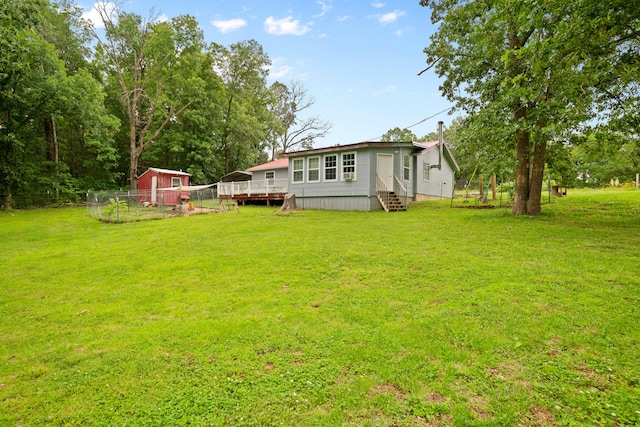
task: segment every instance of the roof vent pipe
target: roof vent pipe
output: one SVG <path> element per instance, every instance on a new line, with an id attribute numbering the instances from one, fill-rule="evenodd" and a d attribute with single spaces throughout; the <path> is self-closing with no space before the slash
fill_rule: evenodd
<path id="1" fill-rule="evenodd" d="M 443 149 L 443 121 L 439 121 L 438 124 L 438 131 L 439 151 L 439 156 L 438 169 L 441 170 L 442 161 Z"/>

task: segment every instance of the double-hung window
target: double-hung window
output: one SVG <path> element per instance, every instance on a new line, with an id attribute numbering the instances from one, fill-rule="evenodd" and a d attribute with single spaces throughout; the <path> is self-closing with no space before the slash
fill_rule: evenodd
<path id="1" fill-rule="evenodd" d="M 308 161 L 307 174 L 307 182 L 318 182 L 320 179 L 320 157 L 311 157 L 306 161 Z"/>
<path id="2" fill-rule="evenodd" d="M 326 155 L 324 158 L 324 181 L 337 181 L 337 155 Z"/>
<path id="3" fill-rule="evenodd" d="M 171 180 L 171 187 L 180 187 L 182 183 L 182 182 L 181 178 L 177 177 L 172 177 Z"/>
<path id="4" fill-rule="evenodd" d="M 343 153 L 342 156 L 342 180 L 356 180 L 356 153 Z"/>
<path id="5" fill-rule="evenodd" d="M 265 177 L 266 185 L 271 187 L 272 186 L 275 184 L 275 171 L 266 171 L 265 173 Z"/>
<path id="6" fill-rule="evenodd" d="M 423 168 L 423 180 L 426 182 L 430 181 L 430 171 L 431 167 L 429 163 L 425 162 L 424 161 Z"/>
<path id="7" fill-rule="evenodd" d="M 303 158 L 299 158 L 297 159 L 293 159 L 293 174 L 292 178 L 294 183 L 300 183 L 304 182 L 304 160 Z"/>

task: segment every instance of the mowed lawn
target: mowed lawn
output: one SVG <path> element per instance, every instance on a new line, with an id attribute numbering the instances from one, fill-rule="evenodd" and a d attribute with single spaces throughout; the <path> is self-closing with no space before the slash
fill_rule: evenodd
<path id="1" fill-rule="evenodd" d="M 237 214 L 214 214 L 123 224 L 103 224 L 87 216 L 83 208 L 0 212 L 0 426 L 80 425 L 131 426 L 217 425 L 354 426 L 544 426 L 567 425 L 619 426 L 640 424 L 640 191 L 576 191 L 543 207 L 543 216 L 514 218 L 508 209 L 451 209 L 448 202 L 426 202 L 401 213 L 308 211 L 278 216 L 276 208 L 245 207 Z"/>

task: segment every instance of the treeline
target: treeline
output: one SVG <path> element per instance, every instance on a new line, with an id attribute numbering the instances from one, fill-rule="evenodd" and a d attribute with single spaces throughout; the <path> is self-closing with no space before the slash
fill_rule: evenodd
<path id="1" fill-rule="evenodd" d="M 95 28 L 83 18 L 80 7 L 66 0 L 53 4 L 47 0 L 0 0 L 0 203 L 6 208 L 79 201 L 87 189 L 135 188 L 137 175 L 154 166 L 189 171 L 193 183 L 213 183 L 226 173 L 265 161 L 283 151 L 311 147 L 315 139 L 326 135 L 331 126 L 317 118 L 304 119 L 299 116 L 314 104 L 299 82 L 267 84 L 269 57 L 260 44 L 253 40 L 239 42 L 229 46 L 205 42 L 203 32 L 193 16 L 180 16 L 165 22 L 110 8 L 107 2 L 99 10 L 104 28 Z"/>

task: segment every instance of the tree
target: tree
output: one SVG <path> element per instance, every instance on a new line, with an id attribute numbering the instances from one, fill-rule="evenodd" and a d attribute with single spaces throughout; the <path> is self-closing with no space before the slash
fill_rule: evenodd
<path id="1" fill-rule="evenodd" d="M 271 105 L 271 111 L 279 122 L 279 126 L 273 128 L 269 138 L 269 143 L 271 147 L 271 158 L 275 159 L 278 154 L 293 151 L 312 148 L 314 141 L 327 135 L 332 127 L 330 123 L 322 121 L 318 116 L 302 118 L 300 114 L 304 113 L 314 105 L 315 101 L 313 97 L 308 96 L 307 91 L 300 81 L 292 81 L 288 86 L 276 81 L 270 88 L 273 98 Z"/>
<path id="2" fill-rule="evenodd" d="M 388 142 L 412 142 L 417 141 L 417 137 L 413 132 L 408 129 L 401 129 L 397 127 L 387 131 L 386 133 L 381 136 L 381 140 Z"/>
<path id="3" fill-rule="evenodd" d="M 225 174 L 236 169 L 244 169 L 252 165 L 263 150 L 269 128 L 274 125 L 274 117 L 267 109 L 269 94 L 266 84 L 267 68 L 271 62 L 261 45 L 253 39 L 233 44 L 229 48 L 214 43 L 211 47 L 215 70 L 224 83 L 222 94 L 223 105 L 220 120 L 216 121 L 214 133 L 218 151 L 223 159 L 223 170 Z"/>
<path id="4" fill-rule="evenodd" d="M 50 189 L 54 190 L 53 198 L 57 201 L 62 191 L 65 201 L 78 198 L 77 179 L 71 166 L 74 162 L 82 162 L 91 157 L 71 148 L 74 140 L 84 144 L 83 135 L 94 136 L 103 130 L 93 128 L 92 119 L 102 120 L 99 129 L 110 119 L 101 111 L 102 91 L 87 70 L 84 30 L 78 9 L 65 2 L 59 5 L 51 5 L 48 1 L 30 0 L 0 1 L 0 50 L 4 53 L 0 58 L 0 150 L 0 190 L 5 208 L 12 208 L 14 195 L 19 195 L 22 207 L 40 203 Z M 83 97 L 73 91 L 83 88 L 87 96 Z M 84 111 L 96 111 L 92 117 Z M 75 139 L 69 137 L 73 134 L 83 136 Z"/>
<path id="5" fill-rule="evenodd" d="M 173 32 L 173 38 L 178 54 L 175 62 L 172 66 L 171 74 L 165 85 L 165 90 L 170 99 L 182 99 L 189 102 L 189 107 L 181 115 L 170 121 L 161 133 L 143 154 L 141 162 L 148 166 L 158 165 L 172 169 L 185 170 L 192 174 L 191 181 L 195 183 L 209 183 L 222 175 L 221 159 L 217 150 L 217 141 L 215 133 L 217 126 L 222 120 L 224 84 L 215 71 L 213 63 L 213 53 L 205 43 L 203 32 L 194 17 L 186 15 L 174 18 L 168 23 Z"/>
<path id="6" fill-rule="evenodd" d="M 182 113 L 189 105 L 187 100 L 167 98 L 164 87 L 165 83 L 169 78 L 171 65 L 176 61 L 177 53 L 169 24 L 162 22 L 154 22 L 154 17 L 144 21 L 139 15 L 124 12 L 111 8 L 110 3 L 100 2 L 94 6 L 99 13 L 105 28 L 104 40 L 94 31 L 98 43 L 96 48 L 98 57 L 113 78 L 119 90 L 119 98 L 125 110 L 125 114 L 128 124 L 129 150 L 129 180 L 132 189 L 137 189 L 138 162 L 145 149 L 159 136 L 166 125 Z"/>
<path id="7" fill-rule="evenodd" d="M 541 192 L 548 141 L 558 138 L 591 117 L 595 88 L 602 75 L 596 66 L 607 61 L 619 45 L 617 40 L 637 38 L 637 11 L 631 6 L 622 3 L 586 5 L 581 1 L 539 2 L 531 0 L 486 2 L 455 0 L 421 0 L 421 5 L 432 8 L 432 21 L 440 24 L 426 50 L 428 69 L 434 67 L 438 75 L 446 77 L 441 89 L 446 97 L 470 115 L 470 128 L 484 136 L 484 143 L 492 145 L 498 152 L 515 152 L 515 197 L 512 213 L 536 215 L 541 212 Z"/>
<path id="8" fill-rule="evenodd" d="M 569 159 L 575 170 L 580 184 L 587 186 L 603 186 L 609 184 L 611 180 L 617 178 L 621 181 L 632 181 L 640 169 L 640 140 L 637 135 L 627 135 L 607 129 L 602 128 L 588 133 L 574 136 L 570 150 Z"/>

